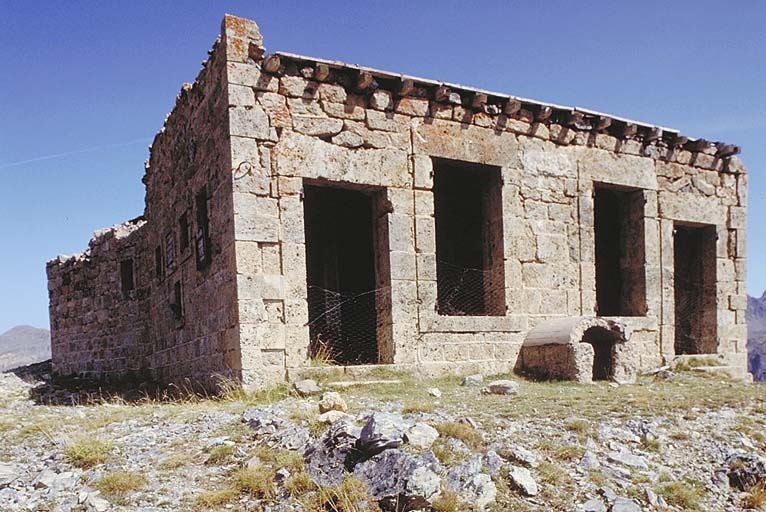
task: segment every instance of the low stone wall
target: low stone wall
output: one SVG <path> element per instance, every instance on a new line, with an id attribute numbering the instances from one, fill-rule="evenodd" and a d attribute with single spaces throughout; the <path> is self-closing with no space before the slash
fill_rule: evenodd
<path id="1" fill-rule="evenodd" d="M 130 378 L 149 379 L 151 346 L 148 325 L 148 277 L 143 268 L 146 222 L 141 218 L 127 223 L 97 232 L 84 253 L 69 257 L 60 256 L 48 263 L 47 268 L 50 305 L 53 372 L 56 376 L 117 380 Z M 132 289 L 123 282 L 123 267 L 129 265 L 132 270 Z"/>

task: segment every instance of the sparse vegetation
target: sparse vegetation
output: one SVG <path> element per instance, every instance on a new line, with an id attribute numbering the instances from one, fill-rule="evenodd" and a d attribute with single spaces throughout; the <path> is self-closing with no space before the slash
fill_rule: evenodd
<path id="1" fill-rule="evenodd" d="M 743 499 L 742 503 L 742 507 L 746 509 L 751 509 L 762 510 L 766 509 L 766 480 L 763 480 L 751 488 Z"/>
<path id="2" fill-rule="evenodd" d="M 96 438 L 89 438 L 83 437 L 68 443 L 65 448 L 65 459 L 74 466 L 85 469 L 93 467 L 106 461 L 110 453 L 114 447 L 111 443 L 104 442 Z"/>
<path id="3" fill-rule="evenodd" d="M 432 512 L 462 512 L 468 509 L 468 505 L 462 500 L 458 494 L 451 490 L 446 488 L 442 490 L 440 495 L 432 501 Z"/>
<path id="4" fill-rule="evenodd" d="M 685 510 L 698 510 L 704 497 L 704 487 L 697 482 L 685 480 L 675 481 L 662 483 L 656 487 L 655 492 L 663 497 L 669 505 L 679 507 Z"/>
<path id="5" fill-rule="evenodd" d="M 93 486 L 105 496 L 114 501 L 121 501 L 129 493 L 139 489 L 144 486 L 147 482 L 146 478 L 142 475 L 130 472 L 118 471 L 106 474 L 94 482 Z"/>
<path id="6" fill-rule="evenodd" d="M 448 437 L 460 440 L 469 447 L 476 448 L 481 445 L 483 440 L 480 432 L 478 431 L 472 426 L 466 423 L 452 422 L 445 422 L 434 425 L 434 427 L 441 436 Z"/>
<path id="7" fill-rule="evenodd" d="M 239 492 L 249 494 L 255 498 L 269 500 L 274 499 L 276 494 L 274 482 L 274 472 L 270 467 L 261 466 L 253 468 L 248 467 L 237 470 L 232 476 L 233 486 Z"/>
<path id="8" fill-rule="evenodd" d="M 207 509 L 212 509 L 217 510 L 224 505 L 234 500 L 239 494 L 236 489 L 229 488 L 225 489 L 212 491 L 205 491 L 198 495 L 195 501 L 196 508 Z"/>
<path id="9" fill-rule="evenodd" d="M 305 499 L 303 503 L 306 512 L 373 512 L 377 507 L 374 500 L 368 493 L 366 487 L 363 483 L 351 476 L 347 476 L 339 486 L 328 488 L 322 488 L 316 493 Z"/>
<path id="10" fill-rule="evenodd" d="M 235 447 L 232 445 L 219 445 L 213 447 L 209 450 L 208 457 L 204 464 L 211 465 L 219 465 L 228 462 L 231 458 L 235 451 Z"/>

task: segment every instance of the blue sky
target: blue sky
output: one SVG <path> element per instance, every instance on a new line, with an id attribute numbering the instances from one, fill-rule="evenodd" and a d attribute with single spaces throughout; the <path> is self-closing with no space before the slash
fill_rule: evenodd
<path id="1" fill-rule="evenodd" d="M 740 144 L 750 173 L 748 293 L 759 296 L 766 288 L 766 231 L 766 147 L 760 138 L 766 129 L 766 2 L 658 1 L 629 2 L 601 1 L 452 1 L 190 2 L 45 2 L 0 0 L 0 234 L 0 333 L 19 323 L 48 327 L 45 261 L 59 255 L 83 251 L 93 231 L 143 213 L 143 164 L 153 135 L 158 131 L 182 83 L 193 81 L 216 35 L 225 11 L 258 21 L 268 49 L 302 53 L 500 91 L 531 98 L 594 109 L 679 129 L 685 134 Z"/>

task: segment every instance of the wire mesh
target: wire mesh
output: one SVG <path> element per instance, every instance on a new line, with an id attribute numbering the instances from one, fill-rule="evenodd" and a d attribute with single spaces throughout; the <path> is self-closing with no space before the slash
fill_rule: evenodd
<path id="1" fill-rule="evenodd" d="M 454 316 L 500 315 L 505 314 L 505 280 L 493 270 L 460 267 L 445 261 L 437 261 L 437 284 L 438 312 L 443 315 Z"/>
<path id="2" fill-rule="evenodd" d="M 316 363 L 351 365 L 358 364 L 371 364 L 379 362 L 379 339 L 381 327 L 389 320 L 390 308 L 390 288 L 386 287 L 360 292 L 330 290 L 316 285 L 309 285 L 308 290 L 309 327 L 310 335 L 310 355 Z M 437 296 L 437 310 L 439 314 L 453 316 L 480 315 L 501 315 L 505 313 L 504 280 L 491 271 L 472 268 L 463 268 L 444 262 L 437 262 L 438 267 Z"/>
<path id="3" fill-rule="evenodd" d="M 308 291 L 310 342 L 310 355 L 317 362 L 335 364 L 369 364 L 378 362 L 378 338 L 377 333 L 378 317 L 377 308 L 383 299 L 388 288 L 381 288 L 359 293 L 333 291 L 316 286 L 309 286 Z"/>

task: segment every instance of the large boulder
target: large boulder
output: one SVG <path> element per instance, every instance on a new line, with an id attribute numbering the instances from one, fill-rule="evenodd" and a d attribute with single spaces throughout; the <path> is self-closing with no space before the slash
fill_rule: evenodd
<path id="1" fill-rule="evenodd" d="M 354 470 L 354 476 L 367 485 L 371 495 L 379 500 L 394 497 L 403 497 L 414 502 L 416 497 L 429 501 L 438 495 L 441 489 L 441 482 L 438 475 L 441 470 L 441 466 L 431 451 L 421 455 L 413 455 L 398 449 L 385 451 L 364 462 L 357 464 Z"/>
<path id="2" fill-rule="evenodd" d="M 495 501 L 497 493 L 496 487 L 490 476 L 482 472 L 483 466 L 483 461 L 482 457 L 477 455 L 472 457 L 462 464 L 448 470 L 445 477 L 446 483 L 449 488 L 460 495 L 462 499 L 471 504 L 479 510 L 482 510 Z"/>
<path id="3" fill-rule="evenodd" d="M 351 422 L 342 420 L 335 423 L 317 440 L 306 449 L 304 456 L 306 471 L 315 483 L 324 487 L 331 487 L 339 485 L 347 475 L 347 459 L 355 453 L 355 444 L 360 434 L 360 429 Z"/>

